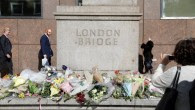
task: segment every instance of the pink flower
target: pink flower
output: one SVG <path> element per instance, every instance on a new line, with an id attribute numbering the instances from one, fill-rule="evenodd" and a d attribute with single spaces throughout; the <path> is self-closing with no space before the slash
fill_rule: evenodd
<path id="1" fill-rule="evenodd" d="M 134 71 L 133 74 L 138 74 L 139 72 L 138 71 Z"/>
<path id="2" fill-rule="evenodd" d="M 69 93 L 73 90 L 73 89 L 69 82 L 65 82 L 61 84 L 60 87 L 64 92 Z"/>

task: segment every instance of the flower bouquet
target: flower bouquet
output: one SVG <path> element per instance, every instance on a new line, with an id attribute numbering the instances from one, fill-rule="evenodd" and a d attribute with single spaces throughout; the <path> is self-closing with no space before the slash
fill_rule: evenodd
<path id="1" fill-rule="evenodd" d="M 85 94 L 83 92 L 79 92 L 81 93 L 76 94 L 76 101 L 80 104 L 82 105 L 86 103 Z"/>
<path id="2" fill-rule="evenodd" d="M 93 79 L 99 83 L 103 83 L 103 78 L 100 72 L 99 72 L 97 67 L 93 67 L 92 69 Z"/>
<path id="3" fill-rule="evenodd" d="M 105 99 L 109 98 L 112 94 L 115 89 L 115 87 L 111 84 L 113 83 L 105 83 L 107 84 L 103 83 L 99 83 L 95 85 L 92 85 L 91 88 L 90 86 L 88 90 L 90 90 L 88 93 L 90 103 L 94 103 L 97 104 L 104 100 Z"/>
<path id="4" fill-rule="evenodd" d="M 159 88 L 154 87 L 151 82 L 151 79 L 149 78 L 145 78 L 144 83 L 144 94 L 146 98 L 162 97 L 162 96 L 164 93 L 164 91 Z"/>
<path id="5" fill-rule="evenodd" d="M 0 100 L 5 98 L 6 97 L 10 95 L 9 91 L 8 93 L 8 88 L 3 88 L 5 87 L 1 88 L 0 89 Z"/>
<path id="6" fill-rule="evenodd" d="M 112 95 L 115 99 L 121 99 L 119 98 L 124 97 L 124 91 L 122 87 L 116 86 L 114 91 Z"/>
<path id="7" fill-rule="evenodd" d="M 41 95 L 44 99 L 45 98 L 49 97 L 51 93 L 50 89 L 51 87 L 51 83 L 47 82 L 44 82 L 43 85 L 41 93 Z"/>
<path id="8" fill-rule="evenodd" d="M 103 100 L 103 96 L 106 95 L 107 95 L 108 91 L 108 87 L 100 85 L 95 85 L 93 89 L 88 92 L 88 94 L 90 98 L 93 102 L 98 103 Z"/>

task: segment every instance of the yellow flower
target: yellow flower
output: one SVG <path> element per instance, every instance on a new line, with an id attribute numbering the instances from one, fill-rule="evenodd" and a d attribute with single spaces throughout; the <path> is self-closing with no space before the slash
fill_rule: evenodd
<path id="1" fill-rule="evenodd" d="M 52 85 L 50 89 L 51 92 L 50 96 L 52 97 L 54 95 L 58 94 L 60 91 L 60 89 L 55 86 Z"/>
<path id="2" fill-rule="evenodd" d="M 56 78 L 54 81 L 54 83 L 58 85 L 62 83 L 64 80 L 64 78 Z"/>
<path id="3" fill-rule="evenodd" d="M 25 96 L 23 92 L 22 92 L 20 93 L 19 93 L 18 97 L 21 98 L 25 98 Z"/>
<path id="4" fill-rule="evenodd" d="M 26 78 L 25 80 L 24 78 L 19 76 L 20 77 L 14 77 L 13 80 L 14 83 L 14 87 L 16 87 L 25 83 L 26 82 Z"/>

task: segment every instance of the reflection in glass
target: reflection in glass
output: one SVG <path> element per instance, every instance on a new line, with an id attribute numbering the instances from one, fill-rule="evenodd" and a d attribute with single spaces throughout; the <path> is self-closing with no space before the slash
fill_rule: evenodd
<path id="1" fill-rule="evenodd" d="M 41 0 L 0 0 L 0 16 L 41 16 Z"/>

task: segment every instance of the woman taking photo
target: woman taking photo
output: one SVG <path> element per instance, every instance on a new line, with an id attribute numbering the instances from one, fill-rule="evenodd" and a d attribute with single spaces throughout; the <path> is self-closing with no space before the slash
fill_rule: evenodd
<path id="1" fill-rule="evenodd" d="M 172 83 L 175 76 L 177 70 L 177 66 L 172 67 L 170 68 L 166 71 L 164 71 L 166 66 L 169 62 L 174 61 L 181 67 L 181 71 L 177 88 L 178 94 L 175 105 L 175 110 L 190 110 L 189 93 L 189 92 L 192 87 L 192 83 L 195 78 L 195 39 L 193 38 L 190 39 L 182 40 L 177 43 L 175 49 L 173 53 L 174 59 L 175 60 L 170 60 L 170 55 L 164 55 L 163 59 L 162 60 L 154 74 L 152 80 L 153 85 L 159 88 L 164 88 L 164 89 L 171 86 L 171 82 Z"/>

